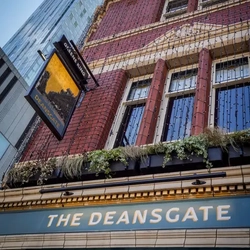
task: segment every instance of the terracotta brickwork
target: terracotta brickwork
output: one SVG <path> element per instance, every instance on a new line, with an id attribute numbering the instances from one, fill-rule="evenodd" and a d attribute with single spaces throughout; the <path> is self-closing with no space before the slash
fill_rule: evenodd
<path id="1" fill-rule="evenodd" d="M 163 93 L 164 85 L 166 80 L 167 72 L 167 68 L 164 60 L 160 59 L 156 64 L 151 86 L 147 100 L 144 113 L 141 124 L 136 143 L 137 145 L 141 145 L 148 144 L 153 142 L 154 134 L 158 117 L 161 102 Z"/>
<path id="2" fill-rule="evenodd" d="M 226 25 L 250 19 L 250 1 L 243 4 L 215 12 L 209 13 L 196 17 L 194 17 L 184 21 L 178 21 L 169 25 L 165 25 L 155 29 L 146 31 L 142 33 L 134 35 L 107 43 L 94 46 L 85 50 L 84 53 L 84 57 L 88 62 L 111 56 L 128 52 L 138 49 L 142 48 L 162 35 L 163 35 L 168 31 L 174 28 L 176 29 L 184 24 L 192 24 L 196 22 L 213 24 Z"/>
<path id="3" fill-rule="evenodd" d="M 203 132 L 204 132 L 204 130 L 207 126 L 208 121 L 209 103 L 209 97 L 211 81 L 212 59 L 209 50 L 205 49 L 202 49 L 199 55 L 199 59 L 198 72 L 196 90 L 195 95 L 194 110 L 192 122 L 192 130 L 191 134 L 193 135 L 197 135 Z"/>
<path id="4" fill-rule="evenodd" d="M 187 12 L 192 12 L 196 10 L 197 10 L 198 4 L 198 0 L 189 0 L 188 3 Z"/>
<path id="5" fill-rule="evenodd" d="M 159 21 L 161 16 L 162 10 L 165 0 L 161 0 L 157 1 L 153 0 L 123 0 L 110 4 L 105 15 L 100 24 L 96 32 L 91 36 L 90 40 L 102 39 L 101 38 L 114 35 L 124 31 L 126 31 Z"/>
<path id="6" fill-rule="evenodd" d="M 35 159 L 45 155 L 42 154 L 48 154 L 45 156 L 60 156 L 66 153 L 75 154 L 93 150 L 103 148 L 110 130 L 118 106 L 123 93 L 123 91 L 127 81 L 127 76 L 125 71 L 121 69 L 105 73 L 97 77 L 99 80 L 100 87 L 87 93 L 80 107 L 76 109 L 65 136 L 63 140 L 60 142 L 52 136 L 46 125 L 42 124 L 38 131 L 34 136 L 32 141 L 29 145 L 28 149 L 25 153 L 23 160 Z"/>
<path id="7" fill-rule="evenodd" d="M 125 86 L 128 80 L 129 73 L 122 65 L 117 68 L 100 71 L 105 72 L 95 76 L 101 85 L 93 91 L 87 93 L 81 105 L 76 109 L 65 136 L 63 140 L 58 142 L 43 123 L 35 134 L 24 155 L 22 160 L 27 160 L 34 159 L 46 156 L 59 156 L 67 154 L 76 154 L 91 150 L 100 149 L 104 147 L 122 97 Z M 192 27 L 193 23 L 227 25 L 237 23 L 250 19 L 250 2 L 244 2 L 241 4 L 227 7 L 216 11 L 204 13 L 200 15 L 188 15 L 186 20 L 182 20 L 177 18 L 170 22 L 160 22 L 152 28 L 144 29 L 140 32 L 135 32 L 131 35 L 124 36 L 119 39 L 112 39 L 103 43 L 101 41 L 88 47 L 88 43 L 83 52 L 84 57 L 88 63 L 105 58 L 107 65 L 102 65 L 109 67 L 109 57 L 138 50 L 147 46 L 154 40 L 163 36 L 170 30 L 178 30 L 179 27 L 185 24 L 191 24 Z M 144 0 L 125 0 L 123 1 L 115 1 L 109 5 L 97 29 L 92 35 L 90 39 L 93 42 L 104 37 L 116 35 L 122 32 L 136 28 L 159 21 L 163 9 L 164 1 Z M 155 68 L 152 86 L 149 95 L 136 144 L 139 145 L 152 142 L 155 130 L 164 83 L 164 78 L 166 78 L 167 70 L 164 60 L 152 62 Z M 192 134 L 200 134 L 207 125 L 208 115 L 208 97 L 211 72 L 211 57 L 209 51 L 203 49 L 199 55 L 199 67 L 197 89 L 196 91 L 192 129 Z M 197 0 L 190 0 L 188 5 L 189 11 L 197 9 Z"/>

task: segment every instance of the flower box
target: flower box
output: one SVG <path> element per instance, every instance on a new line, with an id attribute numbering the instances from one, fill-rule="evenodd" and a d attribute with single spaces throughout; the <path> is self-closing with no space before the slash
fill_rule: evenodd
<path id="1" fill-rule="evenodd" d="M 229 164 L 232 166 L 238 165 L 247 164 L 249 163 L 250 153 L 250 146 L 248 145 L 244 145 L 240 147 L 234 147 L 230 145 L 228 148 L 228 154 Z"/>
<path id="2" fill-rule="evenodd" d="M 181 160 L 176 157 L 176 155 L 174 155 L 172 160 L 166 163 L 165 168 L 162 167 L 164 158 L 164 154 L 153 154 L 155 155 L 150 155 L 140 162 L 140 171 L 142 174 L 157 173 L 167 172 L 182 171 L 192 170 L 204 168 L 205 167 L 205 163 L 203 161 L 203 157 L 199 156 L 189 155 L 189 159 Z M 214 165 L 220 165 L 224 164 L 223 161 L 223 153 L 220 147 L 212 147 L 208 149 L 208 158 L 210 162 Z"/>
<path id="3" fill-rule="evenodd" d="M 128 164 L 127 166 L 122 163 L 123 162 L 115 161 L 111 162 L 110 165 L 111 173 L 112 177 L 118 177 L 129 176 L 134 175 L 139 172 L 138 169 L 139 169 L 138 164 L 139 166 L 138 161 L 130 159 L 128 160 Z"/>

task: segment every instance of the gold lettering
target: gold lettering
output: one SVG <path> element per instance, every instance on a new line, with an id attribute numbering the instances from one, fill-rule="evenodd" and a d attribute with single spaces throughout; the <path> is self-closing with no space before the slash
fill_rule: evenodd
<path id="1" fill-rule="evenodd" d="M 37 94 L 36 96 L 35 94 L 35 99 L 40 106 L 43 111 L 44 109 L 44 111 L 52 122 L 53 122 L 58 129 L 60 126 L 60 124 L 50 111 L 42 101 Z"/>

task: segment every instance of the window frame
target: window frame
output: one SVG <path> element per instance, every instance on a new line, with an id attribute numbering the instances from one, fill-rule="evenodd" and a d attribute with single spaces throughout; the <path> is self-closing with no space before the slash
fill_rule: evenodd
<path id="1" fill-rule="evenodd" d="M 186 6 L 174 11 L 168 11 L 168 12 L 166 11 L 170 3 L 172 3 L 178 1 L 178 0 L 166 0 L 164 6 L 162 14 L 162 20 L 164 20 L 174 17 L 187 13 L 188 0 L 187 1 L 187 6 Z M 182 0 L 179 0 L 180 1 Z"/>
<path id="2" fill-rule="evenodd" d="M 196 84 L 193 88 L 174 91 L 172 92 L 169 91 L 172 77 L 173 74 L 176 73 L 189 70 L 193 70 L 197 69 L 197 77 L 198 75 L 198 64 L 194 64 L 183 67 L 176 68 L 169 70 L 165 83 L 160 110 L 158 117 L 154 139 L 153 143 L 158 143 L 160 142 L 169 143 L 170 141 L 164 141 L 162 140 L 163 136 L 167 133 L 166 130 L 166 122 L 169 110 L 169 106 L 170 104 L 171 98 L 190 95 L 193 94 L 195 95 L 197 83 L 197 78 L 196 80 Z M 172 140 L 171 142 L 173 142 L 176 140 Z"/>
<path id="3" fill-rule="evenodd" d="M 212 128 L 216 127 L 215 126 L 216 108 L 216 94 L 217 90 L 222 88 L 225 87 L 230 87 L 234 85 L 241 84 L 243 84 L 247 82 L 250 82 L 250 52 L 246 52 L 235 56 L 235 55 L 230 56 L 214 60 L 212 63 L 211 74 L 211 81 L 210 98 L 211 98 L 210 102 L 211 104 L 209 110 L 209 121 L 208 126 Z M 228 81 L 216 82 L 216 64 L 221 63 L 229 61 L 236 59 L 243 58 L 243 57 L 247 57 L 248 58 L 248 62 L 249 74 L 247 77 L 243 78 L 235 79 L 231 79 Z"/>
<path id="4" fill-rule="evenodd" d="M 124 115 L 128 106 L 139 105 L 146 103 L 148 97 L 145 97 L 133 100 L 127 100 L 133 83 L 137 81 L 146 80 L 151 79 L 152 82 L 153 74 L 148 74 L 142 76 L 136 77 L 129 79 L 124 90 L 124 92 L 117 110 L 114 121 L 113 121 L 108 138 L 106 142 L 105 147 L 106 149 L 110 149 L 114 148 L 116 141 L 117 136 L 120 132 L 121 124 L 124 118 Z M 143 114 L 146 111 L 144 110 Z M 150 87 L 149 90 L 150 92 Z"/>
<path id="5" fill-rule="evenodd" d="M 3 150 L 3 154 L 0 154 L 0 160 L 1 160 L 7 151 L 11 144 L 7 138 L 6 138 L 2 132 L 0 132 L 0 138 L 1 136 L 4 140 L 5 138 L 5 140 L 8 144 L 6 148 Z"/>
<path id="6" fill-rule="evenodd" d="M 203 0 L 199 0 L 198 7 L 198 9 L 203 9 L 212 8 L 223 5 L 224 4 L 230 3 L 228 2 L 231 0 L 209 0 L 205 1 Z"/>

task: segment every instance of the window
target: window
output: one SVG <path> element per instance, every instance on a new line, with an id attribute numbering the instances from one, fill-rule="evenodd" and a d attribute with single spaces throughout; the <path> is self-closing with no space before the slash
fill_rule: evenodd
<path id="1" fill-rule="evenodd" d="M 144 113 L 145 105 L 149 92 L 151 81 L 150 76 L 142 77 L 129 81 L 125 90 L 123 98 L 120 105 L 118 109 L 116 118 L 114 122 L 114 125 L 111 130 L 110 137 L 107 142 L 106 147 L 110 148 L 115 147 L 133 145 L 137 142 L 136 141 L 142 119 Z"/>
<path id="2" fill-rule="evenodd" d="M 190 136 L 191 126 L 192 117 L 193 113 L 194 98 L 194 94 L 188 94 L 190 95 L 173 98 L 170 98 L 168 106 L 168 110 L 166 118 L 166 129 L 164 134 L 163 135 L 162 141 L 171 141 L 185 138 L 186 137 Z"/>
<path id="3" fill-rule="evenodd" d="M 168 18 L 185 13 L 187 10 L 188 0 L 175 0 L 171 1 L 166 1 L 164 9 L 165 12 L 163 16 L 166 18 Z"/>
<path id="4" fill-rule="evenodd" d="M 226 0 L 201 0 L 201 3 L 200 3 L 203 9 L 204 8 L 209 7 L 216 4 L 222 3 L 228 1 Z"/>
<path id="5" fill-rule="evenodd" d="M 226 87 L 217 90 L 216 95 L 216 115 L 215 122 L 216 126 L 222 128 L 228 132 L 231 132 L 243 130 L 250 128 L 250 84 L 248 83 L 243 85 Z"/>
<path id="6" fill-rule="evenodd" d="M 0 60 L 0 69 L 4 64 L 5 62 L 2 57 Z"/>
<path id="7" fill-rule="evenodd" d="M 82 18 L 86 12 L 86 9 L 85 9 L 81 12 L 80 17 Z"/>
<path id="8" fill-rule="evenodd" d="M 135 144 L 138 133 L 139 128 L 142 118 L 144 111 L 145 104 L 141 104 L 139 105 L 131 105 L 127 106 L 121 126 L 116 140 L 115 147 L 122 146 L 126 146 L 133 145 Z"/>
<path id="9" fill-rule="evenodd" d="M 243 58 L 236 59 L 224 62 L 218 63 L 217 62 L 216 67 L 215 78 L 216 76 L 215 82 L 218 83 L 228 81 L 235 80 L 249 76 L 249 68 L 248 59 L 247 57 L 243 57 Z"/>
<path id="10" fill-rule="evenodd" d="M 11 73 L 11 69 L 8 67 L 3 73 L 0 77 L 0 87 L 7 78 L 10 74 Z"/>
<path id="11" fill-rule="evenodd" d="M 6 151 L 10 144 L 7 140 L 3 135 L 4 134 L 0 133 L 0 159 L 1 159 Z"/>
<path id="12" fill-rule="evenodd" d="M 18 80 L 16 76 L 14 76 L 4 89 L 0 94 L 0 105 L 4 99 L 8 94 L 14 86 L 16 84 L 17 80 Z"/>
<path id="13" fill-rule="evenodd" d="M 190 136 L 193 113 L 195 90 L 198 70 L 191 68 L 184 70 L 180 69 L 173 72 L 173 69 L 169 74 L 170 76 L 167 82 L 165 90 L 165 97 L 163 101 L 161 109 L 166 113 L 159 116 L 164 117 L 166 118 L 159 121 L 159 129 L 162 130 L 161 137 L 160 141 L 170 141 L 182 139 L 186 137 Z"/>
<path id="14" fill-rule="evenodd" d="M 214 118 L 212 117 L 214 125 L 221 128 L 227 132 L 231 132 L 238 131 L 250 128 L 250 96 L 249 57 L 245 55 L 241 56 L 243 57 L 229 59 L 221 62 L 214 62 L 214 69 L 213 86 L 212 93 L 215 100 L 211 109 L 214 110 Z"/>

